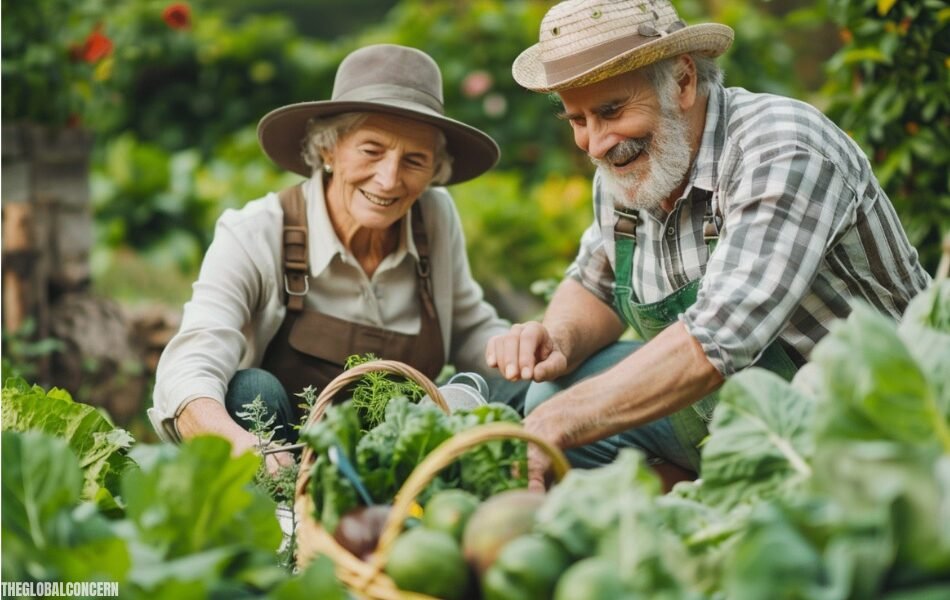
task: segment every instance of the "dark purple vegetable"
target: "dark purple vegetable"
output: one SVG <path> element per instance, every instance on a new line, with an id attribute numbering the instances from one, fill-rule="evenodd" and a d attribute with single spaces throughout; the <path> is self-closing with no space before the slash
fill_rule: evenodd
<path id="1" fill-rule="evenodd" d="M 391 505 L 374 505 L 368 507 L 362 506 L 352 510 L 342 516 L 333 536 L 338 543 L 354 555 L 365 561 L 375 549 L 389 513 L 391 509 Z"/>

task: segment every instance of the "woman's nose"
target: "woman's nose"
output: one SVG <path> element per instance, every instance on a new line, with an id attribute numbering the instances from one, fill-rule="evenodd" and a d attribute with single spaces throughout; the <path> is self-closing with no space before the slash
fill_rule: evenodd
<path id="1" fill-rule="evenodd" d="M 399 180 L 400 166 L 398 157 L 387 157 L 379 162 L 376 172 L 376 181 L 385 189 L 390 189 L 395 188 Z"/>

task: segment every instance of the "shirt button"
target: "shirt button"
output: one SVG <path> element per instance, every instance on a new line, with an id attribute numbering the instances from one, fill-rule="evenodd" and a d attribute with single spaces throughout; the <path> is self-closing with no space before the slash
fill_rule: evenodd
<path id="1" fill-rule="evenodd" d="M 671 227 L 668 228 L 666 232 L 668 237 L 674 237 L 675 233 L 676 233 L 675 228 L 671 226 Z"/>

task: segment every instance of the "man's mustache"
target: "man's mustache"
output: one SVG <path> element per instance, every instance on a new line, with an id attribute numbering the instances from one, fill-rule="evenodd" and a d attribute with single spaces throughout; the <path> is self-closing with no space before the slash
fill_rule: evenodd
<path id="1" fill-rule="evenodd" d="M 600 165 L 604 164 L 608 165 L 623 164 L 647 148 L 651 140 L 651 136 L 639 138 L 629 138 L 620 142 L 610 149 L 605 155 L 603 159 L 592 159 L 595 164 Z"/>

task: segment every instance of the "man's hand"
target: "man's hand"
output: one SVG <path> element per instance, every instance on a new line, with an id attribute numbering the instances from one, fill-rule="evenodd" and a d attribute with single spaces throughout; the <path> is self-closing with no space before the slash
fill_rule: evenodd
<path id="1" fill-rule="evenodd" d="M 556 378 L 567 372 L 567 360 L 563 351 L 544 325 L 535 321 L 514 325 L 507 333 L 490 338 L 486 348 L 486 361 L 489 367 L 497 367 L 501 374 L 510 381 L 525 380 L 544 381 Z"/>
<path id="2" fill-rule="evenodd" d="M 547 441 L 558 448 L 564 449 L 563 441 L 564 437 L 559 411 L 545 411 L 543 405 L 526 417 L 523 424 L 525 430 Z M 547 486 L 547 475 L 551 465 L 551 460 L 548 455 L 533 444 L 528 443 L 528 490 L 544 492 Z"/>

